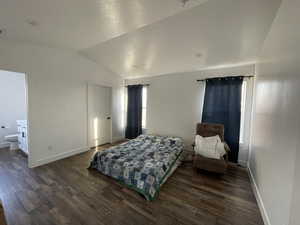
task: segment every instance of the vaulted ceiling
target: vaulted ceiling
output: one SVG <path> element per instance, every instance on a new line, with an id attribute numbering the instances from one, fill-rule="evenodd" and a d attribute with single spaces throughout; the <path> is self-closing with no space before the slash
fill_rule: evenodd
<path id="1" fill-rule="evenodd" d="M 5 31 L 1 38 L 28 42 L 62 48 L 73 49 L 91 60 L 105 66 L 115 73 L 128 78 L 157 75 L 185 71 L 192 71 L 221 66 L 247 64 L 255 62 L 263 42 L 270 28 L 272 22 L 280 5 L 281 0 L 190 0 L 183 4 L 181 0 L 50 0 L 0 0 L 0 28 Z"/>

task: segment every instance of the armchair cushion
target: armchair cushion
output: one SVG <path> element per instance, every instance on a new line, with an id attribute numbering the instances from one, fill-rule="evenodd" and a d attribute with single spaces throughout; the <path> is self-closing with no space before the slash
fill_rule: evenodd
<path id="1" fill-rule="evenodd" d="M 217 159 L 207 158 L 200 155 L 195 155 L 194 158 L 193 162 L 193 166 L 194 168 L 208 171 L 221 174 L 225 174 L 228 166 L 228 162 L 223 159 Z"/>

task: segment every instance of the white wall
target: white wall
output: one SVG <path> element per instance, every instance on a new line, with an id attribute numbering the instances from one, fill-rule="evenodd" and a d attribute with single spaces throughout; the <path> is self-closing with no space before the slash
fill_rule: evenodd
<path id="1" fill-rule="evenodd" d="M 300 1 L 294 0 L 283 0 L 263 47 L 257 69 L 255 108 L 253 116 L 253 135 L 252 140 L 250 162 L 250 168 L 258 188 L 265 211 L 265 218 L 266 224 L 279 225 L 294 225 L 299 224 L 300 218 L 300 203 L 299 198 L 300 192 L 299 185 L 299 169 L 300 123 L 299 119 L 300 111 L 300 40 L 299 17 Z"/>
<path id="2" fill-rule="evenodd" d="M 10 143 L 4 142 L 4 136 L 18 133 L 17 132 L 17 127 L 16 120 L 23 120 L 27 119 L 26 110 L 27 112 L 26 101 L 25 74 L 6 71 L 0 70 L 0 127 L 5 125 L 6 129 L 0 128 L 0 147 L 6 147 Z"/>
<path id="3" fill-rule="evenodd" d="M 121 97 L 118 90 L 122 88 L 122 80 L 113 73 L 73 52 L 44 47 L 5 41 L 0 40 L 0 68 L 2 69 L 26 73 L 28 77 L 28 96 L 29 142 L 30 155 L 29 162 L 31 166 L 45 163 L 49 161 L 73 154 L 77 153 L 86 149 L 87 145 L 87 83 L 102 84 L 102 85 L 113 86 L 114 101 L 120 101 Z M 113 135 L 122 136 L 122 130 L 117 126 L 113 126 Z M 117 113 L 118 108 L 114 107 L 114 119 L 118 121 L 121 113 Z"/>
<path id="4" fill-rule="evenodd" d="M 197 122 L 201 121 L 204 92 L 204 82 L 198 82 L 195 80 L 203 78 L 222 76 L 247 75 L 254 75 L 254 66 L 252 65 L 237 67 L 219 69 L 186 73 L 173 74 L 134 80 L 126 80 L 126 84 L 145 83 L 149 83 L 148 92 L 147 117 L 147 127 L 148 133 L 151 133 L 165 135 L 174 135 L 183 137 L 188 148 L 193 141 Z M 245 148 L 246 154 L 240 154 L 247 158 L 248 149 Z"/>
<path id="5" fill-rule="evenodd" d="M 300 213 L 299 215 L 300 207 L 300 193 L 299 189 L 300 185 L 300 155 L 299 148 L 298 148 L 296 157 L 295 158 L 295 171 L 293 188 L 292 199 L 290 217 L 290 225 L 298 225 L 300 220 Z M 300 145 L 299 141 L 297 145 L 298 146 Z M 300 140 L 300 139 L 298 136 L 298 140 Z"/>
<path id="6" fill-rule="evenodd" d="M 119 140 L 124 139 L 125 133 L 125 106 L 124 97 L 125 99 L 124 90 L 125 92 L 124 85 L 124 80 L 121 81 L 122 85 L 117 87 L 113 88 L 112 93 L 112 129 L 113 127 L 112 133 L 113 133 L 112 137 L 112 141 L 114 142 Z"/>

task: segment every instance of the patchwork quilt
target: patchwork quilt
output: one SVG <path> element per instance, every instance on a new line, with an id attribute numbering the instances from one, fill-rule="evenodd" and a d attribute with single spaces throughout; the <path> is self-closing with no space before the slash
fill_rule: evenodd
<path id="1" fill-rule="evenodd" d="M 152 200 L 157 197 L 160 187 L 168 176 L 174 171 L 174 167 L 178 165 L 177 162 L 183 150 L 183 139 L 176 137 L 159 136 L 149 135 L 140 135 L 139 137 L 122 144 L 112 147 L 108 149 L 96 152 L 91 161 L 90 168 L 93 168 L 108 176 L 113 177 L 126 186 L 135 190 L 145 196 L 147 200 Z"/>

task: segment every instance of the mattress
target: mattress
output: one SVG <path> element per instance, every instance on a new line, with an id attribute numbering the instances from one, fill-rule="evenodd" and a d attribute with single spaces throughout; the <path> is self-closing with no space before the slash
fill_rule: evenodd
<path id="1" fill-rule="evenodd" d="M 102 173 L 115 179 L 119 182 L 143 195 L 148 200 L 154 200 L 158 195 L 161 186 L 174 171 L 180 162 L 180 160 L 183 150 L 183 139 L 176 137 L 148 135 L 139 135 L 141 136 L 127 142 L 95 153 L 89 167 L 97 170 Z"/>

